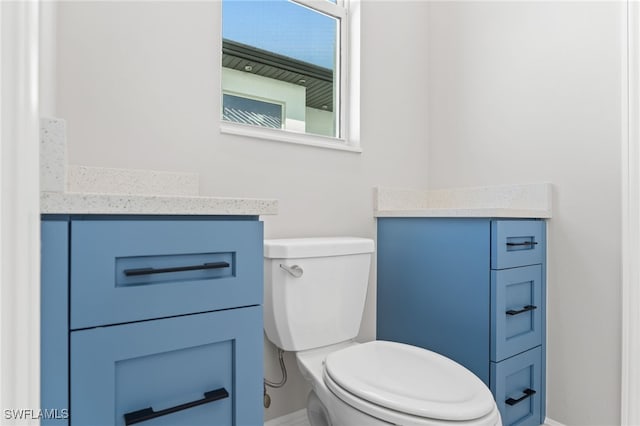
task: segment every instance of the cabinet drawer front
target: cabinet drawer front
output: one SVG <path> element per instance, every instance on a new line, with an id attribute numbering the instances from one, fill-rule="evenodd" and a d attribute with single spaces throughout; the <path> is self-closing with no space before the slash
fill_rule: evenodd
<path id="1" fill-rule="evenodd" d="M 252 221 L 86 221 L 78 220 L 71 223 L 71 328 L 75 329 L 201 312 L 262 303 L 262 222 Z"/>
<path id="2" fill-rule="evenodd" d="M 544 261 L 545 229 L 545 225 L 544 221 L 538 220 L 494 220 L 491 224 L 491 269 L 502 269 L 536 264 L 540 264 Z"/>
<path id="3" fill-rule="evenodd" d="M 537 347 L 526 352 L 498 363 L 491 362 L 491 389 L 494 395 L 502 417 L 503 426 L 539 426 L 544 421 L 541 417 L 541 401 L 544 401 L 544 395 L 541 387 L 542 379 L 542 367 L 541 348 Z"/>
<path id="4" fill-rule="evenodd" d="M 542 298 L 542 265 L 537 265 L 496 271 L 491 271 L 491 328 L 493 332 L 491 336 L 491 360 L 497 362 L 536 346 L 542 344 L 542 319 L 544 315 L 544 304 Z"/>
<path id="5" fill-rule="evenodd" d="M 71 332 L 71 425 L 126 425 L 125 416 L 139 418 L 143 409 L 152 417 L 141 425 L 239 425 L 262 424 L 262 312 L 260 306 L 230 310 Z"/>

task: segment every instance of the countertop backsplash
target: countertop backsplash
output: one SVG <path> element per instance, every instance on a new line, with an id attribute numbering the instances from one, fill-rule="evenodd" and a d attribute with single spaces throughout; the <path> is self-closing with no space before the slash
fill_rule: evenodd
<path id="1" fill-rule="evenodd" d="M 278 200 L 266 199 L 204 196 L 200 194 L 199 175 L 192 173 L 82 166 L 83 165 L 67 165 L 66 140 L 66 124 L 64 120 L 56 118 L 41 118 L 41 159 L 41 212 L 48 214 L 158 214 L 199 215 L 266 215 L 277 214 Z"/>

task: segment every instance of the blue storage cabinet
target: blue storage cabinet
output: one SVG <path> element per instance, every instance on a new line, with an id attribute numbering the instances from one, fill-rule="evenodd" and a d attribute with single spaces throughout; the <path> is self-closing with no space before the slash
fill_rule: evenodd
<path id="1" fill-rule="evenodd" d="M 42 421 L 43 425 L 230 425 L 262 425 L 262 364 L 263 336 L 262 314 L 263 244 L 262 223 L 255 217 L 226 217 L 44 216 L 42 224 L 42 408 L 61 414 Z"/>
<path id="2" fill-rule="evenodd" d="M 416 345 L 442 354 L 462 364 L 478 376 L 493 391 L 505 425 L 531 426 L 543 424 L 545 417 L 545 285 L 546 229 L 544 220 L 441 218 L 378 218 L 377 338 Z"/>

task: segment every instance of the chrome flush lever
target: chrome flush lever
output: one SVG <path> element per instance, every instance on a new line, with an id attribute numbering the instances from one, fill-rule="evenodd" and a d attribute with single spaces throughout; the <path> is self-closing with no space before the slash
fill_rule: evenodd
<path id="1" fill-rule="evenodd" d="M 294 277 L 296 278 L 300 278 L 303 274 L 303 270 L 300 266 L 296 265 L 289 266 L 282 264 L 279 265 L 279 266 Z"/>

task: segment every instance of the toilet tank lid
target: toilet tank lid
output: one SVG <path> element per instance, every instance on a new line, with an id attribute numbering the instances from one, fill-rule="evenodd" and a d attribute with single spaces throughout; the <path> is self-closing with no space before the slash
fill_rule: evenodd
<path id="1" fill-rule="evenodd" d="M 374 250 L 374 243 L 372 239 L 352 237 L 327 237 L 323 238 L 304 238 L 282 239 L 272 239 L 264 241 L 264 258 L 299 258 L 316 257 L 350 255 L 365 253 L 372 253 Z"/>

